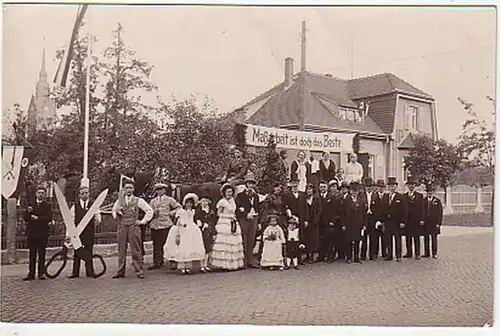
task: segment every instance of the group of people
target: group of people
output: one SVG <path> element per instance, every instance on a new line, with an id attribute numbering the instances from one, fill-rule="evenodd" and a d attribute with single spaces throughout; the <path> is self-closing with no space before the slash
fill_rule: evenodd
<path id="1" fill-rule="evenodd" d="M 236 150 L 235 159 L 230 164 L 217 200 L 206 194 L 187 193 L 180 203 L 171 196 L 171 184 L 157 183 L 154 187 L 155 196 L 149 203 L 134 195 L 135 181 L 124 178 L 122 190 L 112 209 L 112 216 L 117 221 L 118 269 L 113 278 L 125 278 L 127 250 L 130 246 L 133 268 L 138 278 L 145 278 L 141 226 L 150 225 L 153 248 L 153 262 L 147 270 L 160 269 L 167 263 L 182 274 L 191 274 L 198 265 L 201 272 L 216 270 L 236 270 L 244 268 L 298 269 L 301 264 L 327 261 L 342 260 L 349 263 L 382 258 L 399 261 L 403 257 L 421 259 L 421 237 L 424 237 L 424 257 L 437 257 L 438 245 L 443 209 L 440 199 L 434 196 L 434 186 L 428 183 L 425 195 L 415 190 L 416 182 L 410 179 L 405 183 L 409 192 L 399 193 L 396 179 L 389 176 L 386 187 L 385 180 L 362 179 L 364 172 L 353 154 L 344 174 L 339 175 L 334 163 L 324 154 L 318 169 L 320 180 L 314 181 L 310 164 L 305 161 L 305 153 L 300 151 L 289 172 L 290 176 L 287 186 L 277 183 L 263 199 L 257 194 L 255 177 L 240 150 Z M 38 277 L 44 279 L 45 250 L 48 236 L 48 223 L 52 220 L 51 207 L 44 201 L 45 189 L 38 188 L 35 205 L 29 207 L 25 215 L 30 256 L 29 272 L 25 280 L 35 279 L 36 257 L 39 256 Z M 77 224 L 90 208 L 88 187 L 82 186 L 79 191 L 79 198 L 71 210 Z M 84 248 L 91 256 L 94 240 L 94 226 L 89 224 L 80 237 Z M 81 261 L 76 255 L 71 278 L 79 277 Z M 91 260 L 86 260 L 86 276 L 95 277 Z M 406 254 L 402 256 L 402 236 L 406 241 Z M 94 217 L 94 225 L 102 220 L 98 212 Z M 258 254 L 253 253 L 258 242 Z"/>

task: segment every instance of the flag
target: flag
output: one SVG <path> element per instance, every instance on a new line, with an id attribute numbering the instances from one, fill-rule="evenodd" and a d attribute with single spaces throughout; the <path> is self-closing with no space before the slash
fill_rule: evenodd
<path id="1" fill-rule="evenodd" d="M 54 84 L 58 86 L 65 87 L 70 69 L 71 60 L 72 60 L 74 52 L 74 43 L 78 34 L 78 31 L 86 11 L 87 11 L 88 5 L 80 5 L 78 9 L 76 18 L 68 46 L 64 52 L 63 56 L 58 66 L 54 79 Z"/>
<path id="2" fill-rule="evenodd" d="M 24 146 L 2 146 L 2 195 L 7 199 L 12 197 L 17 198 L 18 195 L 23 188 L 23 186 L 25 172 L 29 163 L 29 158 L 28 156 L 30 153 L 26 151 Z"/>

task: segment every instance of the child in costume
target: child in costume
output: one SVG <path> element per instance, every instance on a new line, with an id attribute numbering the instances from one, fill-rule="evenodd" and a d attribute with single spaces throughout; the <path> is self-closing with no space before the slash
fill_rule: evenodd
<path id="1" fill-rule="evenodd" d="M 301 256 L 301 251 L 305 249 L 304 245 L 300 243 L 299 228 L 299 221 L 296 216 L 292 216 L 288 221 L 286 242 L 286 246 L 285 246 L 287 262 L 286 265 L 286 269 L 289 269 L 293 262 L 293 267 L 297 270 L 299 269 L 298 264 L 299 257 Z"/>
<path id="2" fill-rule="evenodd" d="M 200 201 L 196 209 L 195 214 L 195 219 L 196 223 L 202 232 L 203 240 L 206 253 L 205 257 L 201 264 L 201 273 L 210 272 L 211 270 L 208 266 L 209 257 L 212 251 L 214 239 L 214 237 L 216 234 L 215 227 L 215 223 L 217 219 L 215 212 L 211 206 L 211 201 L 209 197 L 204 195 L 205 196 L 201 196 Z"/>
<path id="3" fill-rule="evenodd" d="M 278 224 L 278 216 L 274 215 L 268 215 L 268 222 L 269 224 L 266 228 L 263 233 L 264 243 L 261 261 L 261 267 L 269 267 L 272 271 L 276 268 L 283 270 L 284 266 L 283 249 L 283 245 L 285 242 L 285 237 L 284 233 L 282 229 Z"/>

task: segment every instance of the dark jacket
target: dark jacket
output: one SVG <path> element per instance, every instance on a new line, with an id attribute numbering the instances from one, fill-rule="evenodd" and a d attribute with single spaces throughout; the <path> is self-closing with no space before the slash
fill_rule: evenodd
<path id="1" fill-rule="evenodd" d="M 247 215 L 248 215 L 253 205 L 255 213 L 259 215 L 260 209 L 260 205 L 258 193 L 254 193 L 253 198 L 253 202 L 251 202 L 249 194 L 246 190 L 237 195 L 235 200 L 237 208 L 236 211 L 236 216 L 238 220 L 247 219 Z"/>
<path id="2" fill-rule="evenodd" d="M 31 212 L 27 210 L 24 216 L 24 220 L 26 221 L 26 233 L 28 241 L 32 239 L 48 239 L 49 233 L 49 224 L 52 220 L 52 212 L 51 205 L 45 201 L 42 201 L 39 205 L 35 202 L 27 207 L 33 207 L 33 211 Z M 31 216 L 32 215 L 38 216 L 38 219 L 32 219 Z"/>
<path id="3" fill-rule="evenodd" d="M 95 230 L 94 219 L 92 218 L 80 235 L 80 239 L 83 245 L 87 246 L 91 246 L 94 244 L 95 234 Z M 87 204 L 87 208 L 83 209 L 80 203 L 79 198 L 75 203 L 75 225 L 78 227 L 81 221 L 90 208 L 92 203 L 88 202 Z"/>
<path id="4" fill-rule="evenodd" d="M 291 180 L 298 180 L 298 173 L 297 175 L 298 164 L 296 160 L 294 160 L 291 165 L 290 170 L 290 175 Z M 311 182 L 312 182 L 312 172 L 311 168 L 312 168 L 310 163 L 306 161 L 305 163 L 306 169 L 306 178 L 308 183 Z"/>
<path id="5" fill-rule="evenodd" d="M 424 198 L 422 194 L 418 192 L 414 191 L 411 197 L 409 192 L 405 194 L 408 210 L 408 219 L 407 226 L 405 232 L 410 235 L 419 235 L 423 234 L 424 227 L 419 223 L 424 220 Z"/>
<path id="6" fill-rule="evenodd" d="M 438 197 L 433 196 L 431 201 L 429 202 L 428 197 L 424 198 L 423 202 L 424 212 L 424 232 L 427 234 L 441 234 L 440 226 L 442 225 L 443 211 L 443 206 L 441 201 Z"/>
<path id="7" fill-rule="evenodd" d="M 320 175 L 320 179 L 328 182 L 329 181 L 336 177 L 336 168 L 335 163 L 331 160 L 329 160 L 329 166 L 327 169 L 322 159 L 319 163 Z"/>
<path id="8" fill-rule="evenodd" d="M 357 197 L 355 202 L 351 195 L 343 200 L 343 205 L 341 215 L 343 226 L 347 227 L 346 228 L 345 235 L 347 241 L 359 241 L 361 238 L 361 232 L 363 228 L 367 226 L 366 200 L 362 197 Z"/>
<path id="9" fill-rule="evenodd" d="M 400 223 L 407 224 L 407 204 L 405 196 L 397 192 L 396 191 L 394 198 L 392 202 L 390 202 L 390 193 L 385 194 L 383 200 L 383 205 L 382 210 L 383 214 L 382 217 L 384 220 L 386 230 L 390 233 L 395 233 L 397 232 L 401 234 L 404 232 L 404 228 L 400 228 Z"/>
<path id="10" fill-rule="evenodd" d="M 286 213 L 287 210 L 291 210 L 291 213 L 299 218 L 300 227 L 304 220 L 305 205 L 306 199 L 306 195 L 302 192 L 298 192 L 298 198 L 295 197 L 291 191 L 284 194 L 283 201 L 284 209 Z"/>
<path id="11" fill-rule="evenodd" d="M 365 203 L 367 219 L 367 228 L 368 232 L 372 232 L 375 230 L 375 226 L 377 221 L 383 222 L 383 201 L 377 192 L 372 192 L 371 197 L 370 204 L 368 204 L 368 196 L 366 191 L 359 195 L 364 199 Z"/>

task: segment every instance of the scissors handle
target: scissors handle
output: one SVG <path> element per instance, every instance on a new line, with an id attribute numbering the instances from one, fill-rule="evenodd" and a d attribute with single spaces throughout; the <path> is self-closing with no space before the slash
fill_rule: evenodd
<path id="1" fill-rule="evenodd" d="M 67 263 L 68 257 L 68 249 L 64 244 L 62 248 L 59 252 L 58 252 L 53 255 L 48 261 L 45 266 L 45 273 L 48 278 L 51 279 L 57 278 L 62 272 L 64 269 Z M 50 266 L 55 260 L 62 260 L 62 264 L 56 272 L 51 272 L 49 268 Z"/>
<path id="2" fill-rule="evenodd" d="M 98 278 L 105 274 L 107 267 L 105 262 L 102 256 L 97 254 L 92 255 L 92 257 L 93 260 L 96 259 L 100 261 L 102 265 L 102 270 L 99 272 L 95 272 L 94 275 L 95 278 Z"/>

